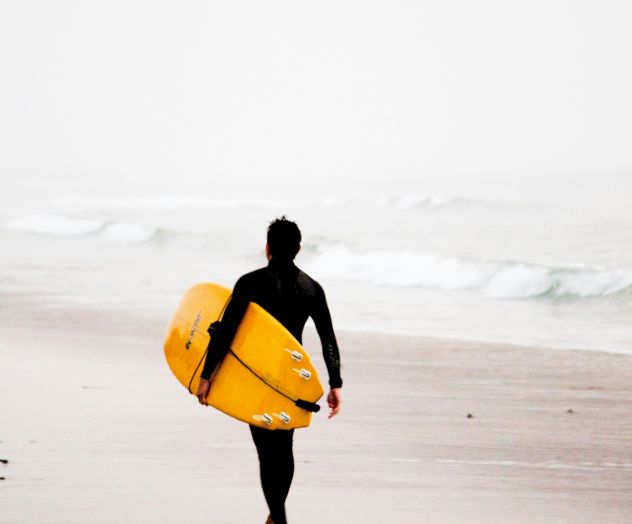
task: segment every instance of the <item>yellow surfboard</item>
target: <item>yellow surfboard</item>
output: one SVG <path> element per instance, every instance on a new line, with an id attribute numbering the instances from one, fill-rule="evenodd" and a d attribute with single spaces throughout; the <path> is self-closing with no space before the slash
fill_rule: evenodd
<path id="1" fill-rule="evenodd" d="M 316 370 L 307 352 L 284 326 L 257 304 L 250 303 L 232 342 L 230 350 L 213 374 L 207 402 L 227 414 L 249 424 L 270 429 L 286 429 L 306 427 L 310 424 L 312 411 L 318 411 L 316 403 L 324 393 Z M 208 326 L 220 318 L 231 295 L 230 289 L 216 284 L 197 284 L 186 292 L 168 328 L 164 345 L 165 355 L 170 368 L 178 380 L 194 395 L 197 391 L 209 341 Z"/>

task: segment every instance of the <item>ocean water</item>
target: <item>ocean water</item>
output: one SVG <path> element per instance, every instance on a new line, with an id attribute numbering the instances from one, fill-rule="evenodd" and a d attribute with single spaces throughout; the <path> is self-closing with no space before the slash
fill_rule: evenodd
<path id="1" fill-rule="evenodd" d="M 283 214 L 298 222 L 303 232 L 303 245 L 295 263 L 324 285 L 336 327 L 343 328 L 467 339 L 501 341 L 527 345 L 632 352 L 632 182 L 623 175 L 457 177 L 423 177 L 407 180 L 318 179 L 225 181 L 220 177 L 175 177 L 171 179 L 103 175 L 43 175 L 3 172 L 0 200 L 0 297 L 6 301 L 20 293 L 44 307 L 68 304 L 88 308 L 111 308 L 162 315 L 173 310 L 185 288 L 199 281 L 213 281 L 231 286 L 242 273 L 264 265 L 265 230 L 269 221 Z"/>

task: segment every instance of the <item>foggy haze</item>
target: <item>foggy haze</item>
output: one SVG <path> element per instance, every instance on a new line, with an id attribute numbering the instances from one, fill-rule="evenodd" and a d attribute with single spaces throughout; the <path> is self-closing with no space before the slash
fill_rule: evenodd
<path id="1" fill-rule="evenodd" d="M 141 178 L 199 175 L 314 179 L 324 177 L 389 179 L 442 175 L 534 175 L 627 172 L 631 167 L 632 93 L 632 8 L 628 2 L 543 1 L 517 2 L 229 2 L 20 2 L 3 2 L 0 8 L 0 116 L 0 174 L 32 172 L 85 176 L 112 173 Z"/>

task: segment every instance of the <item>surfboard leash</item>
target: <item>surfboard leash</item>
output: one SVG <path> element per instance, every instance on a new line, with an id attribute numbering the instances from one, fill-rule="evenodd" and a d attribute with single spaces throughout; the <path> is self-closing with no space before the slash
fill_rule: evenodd
<path id="1" fill-rule="evenodd" d="M 295 399 L 273 386 L 262 377 L 249 366 L 230 348 L 229 351 L 234 357 L 241 364 L 263 383 L 278 393 L 292 402 L 298 407 L 308 411 L 316 413 L 321 409 L 319 404 L 302 399 Z"/>

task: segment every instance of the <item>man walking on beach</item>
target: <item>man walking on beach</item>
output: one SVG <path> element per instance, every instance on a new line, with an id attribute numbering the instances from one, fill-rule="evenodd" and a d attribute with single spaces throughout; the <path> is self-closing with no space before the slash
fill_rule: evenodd
<path id="1" fill-rule="evenodd" d="M 297 225 L 283 217 L 270 223 L 267 234 L 266 254 L 268 261 L 268 266 L 243 275 L 238 279 L 222 319 L 221 326 L 211 339 L 197 394 L 200 403 L 205 404 L 211 385 L 210 378 L 217 364 L 224 358 L 249 303 L 256 302 L 286 327 L 300 343 L 304 326 L 310 316 L 313 320 L 321 341 L 323 353 L 329 376 L 330 391 L 327 398 L 331 418 L 339 412 L 341 405 L 341 383 L 339 351 L 323 289 L 318 283 L 298 268 L 293 261 L 300 248 L 301 234 Z M 294 430 L 270 430 L 250 425 L 250 430 L 259 456 L 261 484 L 270 513 L 266 524 L 286 524 L 285 503 L 290 487 L 294 471 L 294 462 L 292 448 Z"/>

